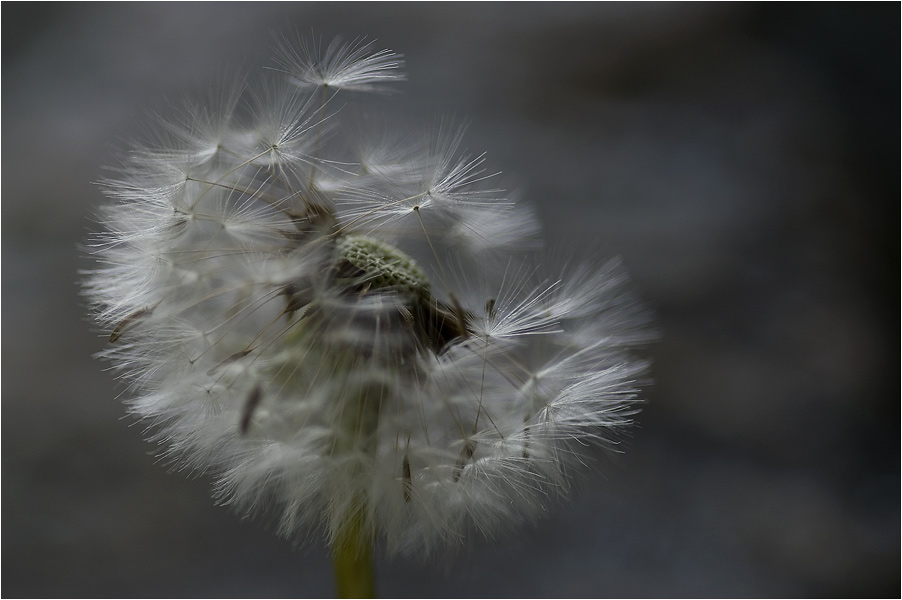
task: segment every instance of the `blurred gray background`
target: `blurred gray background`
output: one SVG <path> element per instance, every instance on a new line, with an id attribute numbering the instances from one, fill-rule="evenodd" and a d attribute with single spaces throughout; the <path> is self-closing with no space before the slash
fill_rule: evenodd
<path id="1" fill-rule="evenodd" d="M 105 344 L 85 320 L 76 271 L 91 265 L 78 253 L 101 195 L 96 185 L 120 140 L 130 137 L 148 112 L 240 64 L 252 71 L 268 63 L 274 33 L 366 36 L 407 55 L 409 79 L 402 94 L 381 100 L 386 112 L 418 126 L 446 115 L 470 119 L 466 146 L 488 156 L 539 210 L 550 246 L 623 257 L 641 294 L 655 310 L 662 339 L 651 349 L 656 383 L 623 454 L 598 456 L 575 498 L 516 539 L 474 543 L 458 556 L 426 562 L 379 557 L 379 589 L 383 597 L 630 596 L 896 596 L 900 591 L 899 373 L 897 360 L 900 55 L 900 5 L 627 4 L 16 4 L 4 3 L 2 138 L 2 592 L 4 596 L 144 597 L 327 596 L 333 592 L 327 552 L 317 541 L 300 550 L 275 536 L 266 520 L 244 521 L 209 500 L 210 480 L 166 474 L 117 399 L 118 387 L 91 355 Z"/>

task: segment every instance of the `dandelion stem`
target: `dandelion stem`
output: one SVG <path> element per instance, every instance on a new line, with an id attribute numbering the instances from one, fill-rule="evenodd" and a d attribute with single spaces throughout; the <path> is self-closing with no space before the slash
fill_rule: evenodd
<path id="1" fill-rule="evenodd" d="M 368 516 L 368 495 L 362 488 L 350 493 L 349 502 L 343 507 L 338 509 L 338 519 L 334 532 L 332 551 L 337 598 L 375 598 L 373 558 L 374 531 L 372 521 Z M 335 456 L 347 457 L 361 454 L 371 458 L 375 453 L 375 441 L 374 434 L 378 426 L 379 408 L 384 391 L 380 386 L 357 390 L 346 397 L 337 400 L 342 432 L 337 436 L 333 451 Z M 353 461 L 347 466 L 356 478 L 361 478 L 362 464 Z M 358 357 L 345 357 L 347 372 L 353 372 L 357 364 Z"/>
<path id="2" fill-rule="evenodd" d="M 339 532 L 332 549 L 332 554 L 336 586 L 336 597 L 341 598 L 375 598 L 375 587 L 373 563 L 373 553 L 371 536 L 365 535 L 362 514 L 358 511 L 355 515 L 351 516 Z"/>

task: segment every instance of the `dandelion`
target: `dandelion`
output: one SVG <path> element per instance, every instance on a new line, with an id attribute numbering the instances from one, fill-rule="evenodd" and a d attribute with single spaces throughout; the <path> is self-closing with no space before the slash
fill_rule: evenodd
<path id="1" fill-rule="evenodd" d="M 617 262 L 572 267 L 547 279 L 531 264 L 540 229 L 532 213 L 501 190 L 483 155 L 464 152 L 462 130 L 445 126 L 418 142 L 383 133 L 354 145 L 340 137 L 346 108 L 333 105 L 342 90 L 367 91 L 403 80 L 400 56 L 362 44 L 332 42 L 321 56 L 314 45 L 283 51 L 276 70 L 253 92 L 237 86 L 205 107 L 193 103 L 160 122 L 157 138 L 132 148 L 104 188 L 111 200 L 99 214 L 105 228 L 90 243 L 99 265 L 86 276 L 85 291 L 111 344 L 104 354 L 126 384 L 129 410 L 148 424 L 165 457 L 181 468 L 216 473 L 216 498 L 246 514 L 277 505 L 286 536 L 322 531 L 333 552 L 340 594 L 372 594 L 371 548 L 381 542 L 389 552 L 430 552 L 459 544 L 470 531 L 492 536 L 542 514 L 553 497 L 567 494 L 570 468 L 580 463 L 587 443 L 615 443 L 617 431 L 630 423 L 645 365 L 630 349 L 646 339 L 643 314 L 625 290 L 625 275 Z"/>

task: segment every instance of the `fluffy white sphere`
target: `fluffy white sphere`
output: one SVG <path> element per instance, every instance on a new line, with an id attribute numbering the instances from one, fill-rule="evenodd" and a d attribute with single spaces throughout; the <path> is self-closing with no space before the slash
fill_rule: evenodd
<path id="1" fill-rule="evenodd" d="M 247 511 L 278 504 L 285 534 L 320 527 L 333 543 L 353 520 L 365 536 L 384 538 L 390 550 L 429 550 L 460 540 L 469 528 L 490 534 L 543 512 L 550 496 L 567 491 L 567 470 L 587 443 L 611 440 L 614 430 L 629 424 L 644 363 L 629 355 L 629 347 L 644 340 L 644 316 L 623 290 L 624 275 L 616 263 L 570 269 L 559 279 L 541 280 L 529 262 L 539 228 L 531 213 L 495 188 L 483 157 L 460 153 L 461 132 L 444 130 L 422 144 L 395 137 L 362 143 L 356 156 L 339 142 L 343 112 L 333 110 L 333 100 L 345 90 L 368 91 L 402 79 L 400 57 L 386 50 L 370 53 L 366 45 L 332 43 L 320 59 L 313 48 L 284 52 L 274 79 L 246 93 L 225 93 L 210 105 L 186 104 L 182 111 L 157 123 L 157 139 L 130 149 L 117 176 L 104 184 L 111 201 L 101 212 L 105 230 L 92 239 L 99 267 L 87 276 L 85 289 L 112 344 L 105 354 L 129 386 L 128 404 L 135 415 L 148 421 L 169 457 L 186 467 L 216 473 L 220 498 Z"/>

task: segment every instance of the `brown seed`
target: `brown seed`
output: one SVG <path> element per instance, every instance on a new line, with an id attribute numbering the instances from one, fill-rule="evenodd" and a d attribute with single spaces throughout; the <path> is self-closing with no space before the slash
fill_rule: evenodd
<path id="1" fill-rule="evenodd" d="M 284 286 L 280 294 L 286 296 L 286 307 L 282 312 L 290 317 L 298 310 L 299 310 L 305 306 L 303 300 L 299 298 L 299 291 L 294 284 L 290 283 Z"/>
<path id="2" fill-rule="evenodd" d="M 465 339 L 469 336 L 469 331 L 466 313 L 458 300 L 454 294 L 450 294 L 450 298 L 452 302 L 459 332 L 458 337 Z"/>
<path id="3" fill-rule="evenodd" d="M 210 377 L 219 371 L 225 366 L 248 355 L 249 353 L 253 351 L 253 347 L 252 349 L 243 350 L 236 353 L 230 356 L 223 360 L 215 366 L 208 370 L 206 374 Z"/>
<path id="4" fill-rule="evenodd" d="M 258 384 L 252 390 L 246 402 L 242 413 L 242 417 L 240 423 L 240 430 L 243 435 L 247 434 L 253 414 L 254 413 L 262 398 L 262 389 Z"/>
<path id="5" fill-rule="evenodd" d="M 455 482 L 459 481 L 463 470 L 474 454 L 478 442 L 468 439 L 455 466 L 453 474 L 453 479 Z"/>
<path id="6" fill-rule="evenodd" d="M 496 303 L 496 298 L 489 298 L 486 302 L 485 307 L 486 313 L 491 321 L 494 321 L 496 317 L 495 307 Z"/>
<path id="7" fill-rule="evenodd" d="M 409 503 L 411 498 L 412 488 L 411 468 L 408 455 L 405 453 L 402 463 L 403 487 L 404 500 Z"/>
<path id="8" fill-rule="evenodd" d="M 126 317 L 114 328 L 109 337 L 109 342 L 114 343 L 120 339 L 123 333 L 136 322 L 152 314 L 154 307 L 145 307 L 132 313 Z"/>

